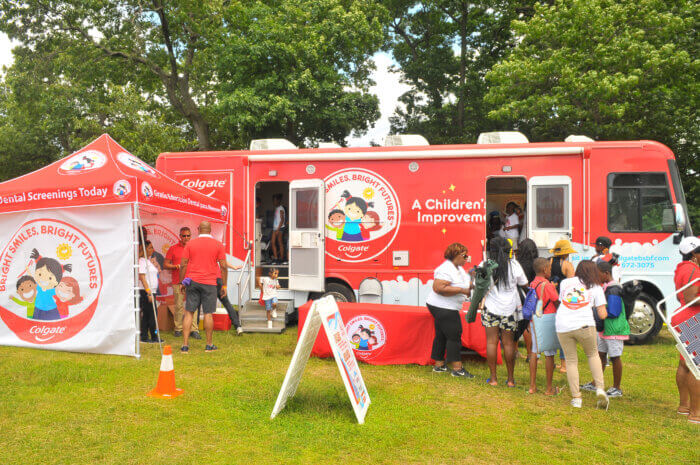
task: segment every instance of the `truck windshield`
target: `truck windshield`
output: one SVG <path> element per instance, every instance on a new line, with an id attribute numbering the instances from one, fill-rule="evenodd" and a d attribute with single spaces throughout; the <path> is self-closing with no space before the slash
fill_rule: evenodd
<path id="1" fill-rule="evenodd" d="M 668 162 L 670 175 L 676 201 L 682 205 L 686 216 L 686 226 L 684 232 L 686 236 L 692 236 L 693 234 L 688 215 L 688 211 L 683 187 L 680 178 L 680 173 L 676 161 L 671 158 Z"/>

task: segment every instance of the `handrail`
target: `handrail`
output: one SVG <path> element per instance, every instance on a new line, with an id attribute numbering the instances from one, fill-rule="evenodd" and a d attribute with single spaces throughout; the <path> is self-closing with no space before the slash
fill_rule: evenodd
<path id="1" fill-rule="evenodd" d="M 683 357 L 688 368 L 695 377 L 696 379 L 700 380 L 700 370 L 693 360 L 693 356 L 687 351 L 685 344 L 680 338 L 678 331 L 672 326 L 671 321 L 672 317 L 689 307 L 694 305 L 700 301 L 700 294 L 696 298 L 675 310 L 670 314 L 668 314 L 668 308 L 665 313 L 661 311 L 661 305 L 666 303 L 670 296 L 662 299 L 657 303 L 656 309 L 659 314 L 666 325 L 669 331 L 676 342 L 676 347 Z M 700 277 L 688 283 L 677 290 L 672 296 L 678 294 L 699 281 L 700 281 Z"/>
<path id="2" fill-rule="evenodd" d="M 241 280 L 246 273 L 249 278 L 250 276 L 250 265 L 251 249 L 249 249 L 245 258 L 244 263 L 241 269 L 237 283 L 237 288 L 238 292 L 237 301 L 238 304 L 237 309 L 240 315 L 242 311 L 241 303 L 242 299 L 242 295 L 243 291 L 242 291 L 240 286 Z M 246 282 L 246 289 L 249 284 L 250 279 L 247 279 Z"/>

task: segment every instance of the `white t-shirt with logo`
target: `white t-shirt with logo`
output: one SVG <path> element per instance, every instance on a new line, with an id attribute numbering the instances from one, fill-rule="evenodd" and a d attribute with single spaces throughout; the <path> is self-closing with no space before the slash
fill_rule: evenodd
<path id="1" fill-rule="evenodd" d="M 277 297 L 277 291 L 278 281 L 277 279 L 273 279 L 269 277 L 262 277 L 260 280 L 262 291 L 262 300 L 268 300 Z"/>
<path id="2" fill-rule="evenodd" d="M 516 259 L 510 259 L 509 264 L 509 272 L 507 282 L 502 284 L 501 286 L 493 285 L 485 298 L 484 304 L 489 313 L 501 316 L 509 316 L 513 314 L 515 310 L 521 307 L 521 303 L 517 287 L 528 285 L 528 280 L 522 267 Z"/>
<path id="3" fill-rule="evenodd" d="M 450 260 L 445 260 L 434 272 L 434 279 L 447 281 L 451 286 L 469 289 L 471 279 L 467 272 L 461 267 L 456 267 Z M 426 303 L 436 307 L 453 310 L 460 310 L 463 304 L 467 299 L 466 295 L 460 293 L 452 296 L 444 296 L 437 293 L 431 289 L 426 299 Z"/>
<path id="4" fill-rule="evenodd" d="M 149 260 L 145 258 L 141 257 L 138 262 L 138 274 L 144 274 L 149 287 L 151 292 L 154 293 L 158 290 L 158 270 L 153 263 Z M 145 290 L 142 283 L 139 278 L 138 283 L 139 290 Z"/>
<path id="5" fill-rule="evenodd" d="M 595 321 L 593 315 L 594 307 L 602 306 L 606 305 L 606 300 L 602 286 L 595 285 L 588 290 L 578 277 L 564 279 L 560 284 L 560 304 L 556 313 L 556 332 L 561 333 L 573 331 L 581 328 L 585 326 L 595 326 Z"/>

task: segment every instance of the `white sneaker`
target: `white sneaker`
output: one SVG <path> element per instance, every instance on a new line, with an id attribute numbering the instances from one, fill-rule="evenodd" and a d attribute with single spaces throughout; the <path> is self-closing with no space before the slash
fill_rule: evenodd
<path id="1" fill-rule="evenodd" d="M 272 322 L 273 321 L 269 320 L 267 322 L 267 327 L 268 329 L 272 329 Z"/>
<path id="2" fill-rule="evenodd" d="M 582 408 L 582 398 L 578 397 L 580 398 L 572 398 L 570 403 L 572 407 L 577 408 Z"/>
<path id="3" fill-rule="evenodd" d="M 609 401 L 608 396 L 604 390 L 602 389 L 597 389 L 596 391 L 597 403 L 597 407 L 601 409 L 605 409 L 607 411 L 609 405 Z"/>
<path id="4" fill-rule="evenodd" d="M 277 312 L 276 310 L 272 310 L 272 318 L 277 318 Z"/>
<path id="5" fill-rule="evenodd" d="M 243 330 L 241 326 L 237 327 L 236 331 L 238 335 L 239 335 L 243 334 Z"/>

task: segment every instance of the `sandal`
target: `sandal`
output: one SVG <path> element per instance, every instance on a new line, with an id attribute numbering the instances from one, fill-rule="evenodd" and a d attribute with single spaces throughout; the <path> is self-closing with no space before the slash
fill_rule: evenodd
<path id="1" fill-rule="evenodd" d="M 548 393 L 546 390 L 544 394 L 547 396 L 558 396 L 562 391 L 562 390 L 559 386 L 555 386 L 554 388 L 554 392 L 552 393 Z"/>
<path id="2" fill-rule="evenodd" d="M 506 387 L 511 388 L 515 388 L 516 386 L 515 382 L 513 381 L 511 385 L 511 382 L 507 382 Z"/>
<path id="3" fill-rule="evenodd" d="M 492 386 L 497 386 L 498 384 L 497 380 L 494 385 L 493 382 L 492 384 L 491 378 L 487 378 L 486 381 L 486 383 Z"/>
<path id="4" fill-rule="evenodd" d="M 685 407 L 679 407 L 676 413 L 680 415 L 689 415 L 690 413 L 690 409 Z"/>
<path id="5" fill-rule="evenodd" d="M 696 424 L 700 425 L 700 417 L 693 417 L 689 416 L 688 421 L 688 422 L 692 424 Z"/>
<path id="6" fill-rule="evenodd" d="M 530 394 L 535 394 L 537 391 L 536 387 L 534 390 L 531 388 L 529 389 L 528 389 L 527 393 Z"/>

